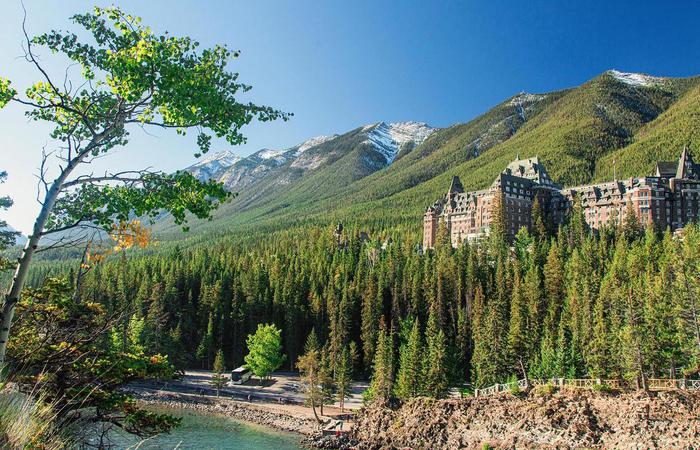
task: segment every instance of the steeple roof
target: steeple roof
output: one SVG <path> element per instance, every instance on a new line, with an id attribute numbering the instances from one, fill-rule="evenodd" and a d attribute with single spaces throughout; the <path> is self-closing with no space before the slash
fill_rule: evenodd
<path id="1" fill-rule="evenodd" d="M 678 164 L 676 172 L 676 178 L 685 179 L 698 179 L 699 172 L 690 154 L 688 146 L 686 144 L 678 161 Z"/>
<path id="2" fill-rule="evenodd" d="M 461 193 L 465 192 L 462 184 L 461 181 L 458 176 L 453 176 L 450 187 L 448 192 L 448 196 L 454 194 Z"/>
<path id="3" fill-rule="evenodd" d="M 553 186 L 555 185 L 547 173 L 543 165 L 537 156 L 521 160 L 518 153 L 515 160 L 510 163 L 502 173 L 531 180 L 543 186 Z"/>

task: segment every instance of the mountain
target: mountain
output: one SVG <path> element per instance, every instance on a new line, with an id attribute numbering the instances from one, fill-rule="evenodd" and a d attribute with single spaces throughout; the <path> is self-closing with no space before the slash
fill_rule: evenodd
<path id="1" fill-rule="evenodd" d="M 224 151 L 212 155 L 185 169 L 201 180 L 207 181 L 213 178 L 215 179 L 220 177 L 223 172 L 237 162 L 241 160 L 240 156 L 229 151 Z"/>
<path id="2" fill-rule="evenodd" d="M 302 155 L 309 149 L 315 147 L 335 138 L 337 135 L 320 136 L 309 139 L 293 147 L 281 150 L 262 149 L 245 158 L 240 159 L 231 164 L 221 172 L 217 178 L 222 182 L 231 190 L 237 190 L 254 183 L 265 175 L 270 171 L 286 163 L 295 164 L 299 164 L 303 160 Z"/>
<path id="3" fill-rule="evenodd" d="M 300 155 L 287 158 L 241 189 L 237 198 L 217 211 L 214 223 L 196 225 L 203 230 L 266 225 L 273 228 L 304 221 L 323 223 L 350 221 L 378 224 L 382 228 L 406 224 L 414 232 L 425 207 L 444 193 L 453 174 L 460 176 L 466 189 L 479 189 L 488 186 L 502 169 L 517 156 L 538 156 L 554 179 L 567 186 L 610 179 L 615 165 L 618 175 L 626 177 L 652 173 L 655 160 L 674 160 L 686 143 L 700 156 L 700 77 L 674 78 L 609 70 L 576 87 L 545 93 L 518 93 L 472 120 L 441 129 L 434 129 L 415 122 L 396 124 L 379 123 L 364 126 L 312 146 Z"/>
<path id="4" fill-rule="evenodd" d="M 414 122 L 386 123 L 380 122 L 358 128 L 342 135 L 318 136 L 283 150 L 262 149 L 245 158 L 240 157 L 229 152 L 218 153 L 186 169 L 202 180 L 214 179 L 220 181 L 230 190 L 241 193 L 247 204 L 265 194 L 278 190 L 306 176 L 312 177 L 313 173 L 323 168 L 332 166 L 340 161 L 345 161 L 352 166 L 345 174 L 356 180 L 392 164 L 394 160 L 409 153 L 435 130 L 424 123 Z"/>

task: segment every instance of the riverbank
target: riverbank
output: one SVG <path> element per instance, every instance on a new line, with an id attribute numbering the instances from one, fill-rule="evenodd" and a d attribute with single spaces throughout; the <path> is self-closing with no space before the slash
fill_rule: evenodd
<path id="1" fill-rule="evenodd" d="M 133 392 L 136 398 L 143 404 L 173 408 L 179 408 L 224 415 L 239 421 L 270 427 L 277 430 L 295 433 L 307 437 L 314 435 L 319 429 L 318 423 L 310 412 L 305 407 L 296 405 L 282 405 L 259 403 L 251 403 L 224 398 L 219 398 L 207 396 L 181 393 L 152 392 L 144 390 L 137 390 Z"/>

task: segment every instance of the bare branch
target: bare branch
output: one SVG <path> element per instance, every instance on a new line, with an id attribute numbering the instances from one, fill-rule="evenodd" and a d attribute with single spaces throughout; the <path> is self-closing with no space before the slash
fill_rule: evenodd
<path id="1" fill-rule="evenodd" d="M 83 217 L 78 220 L 70 224 L 64 226 L 43 231 L 41 234 L 42 237 L 47 236 L 58 233 L 68 231 L 74 229 L 88 230 L 89 229 L 101 231 L 105 231 L 103 229 L 93 223 L 89 222 L 90 218 L 88 217 Z"/>
<path id="2" fill-rule="evenodd" d="M 106 173 L 104 176 L 97 177 L 91 176 L 81 176 L 71 181 L 66 182 L 63 184 L 63 188 L 69 188 L 78 185 L 88 184 L 112 181 L 123 183 L 131 183 L 131 184 L 143 182 L 143 176 L 149 174 L 157 174 L 158 172 L 150 171 L 148 167 L 147 169 L 134 171 L 125 171 L 109 174 Z M 126 177 L 123 175 L 138 175 L 138 177 Z"/>

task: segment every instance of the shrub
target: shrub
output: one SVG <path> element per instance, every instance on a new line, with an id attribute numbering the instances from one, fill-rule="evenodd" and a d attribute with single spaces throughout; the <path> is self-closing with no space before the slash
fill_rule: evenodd
<path id="1" fill-rule="evenodd" d="M 607 393 L 611 391 L 611 388 L 606 384 L 603 383 L 599 384 L 594 384 L 592 389 L 596 392 Z"/>
<path id="2" fill-rule="evenodd" d="M 459 389 L 460 397 L 463 398 L 473 397 L 474 393 L 473 389 L 465 387 L 460 387 Z"/>
<path id="3" fill-rule="evenodd" d="M 512 395 L 517 397 L 521 395 L 520 389 L 518 383 L 517 377 L 514 374 L 509 380 L 509 390 Z"/>
<path id="4" fill-rule="evenodd" d="M 550 396 L 554 393 L 556 389 L 555 386 L 548 382 L 546 384 L 538 386 L 536 389 L 537 394 L 541 395 L 542 396 Z"/>

